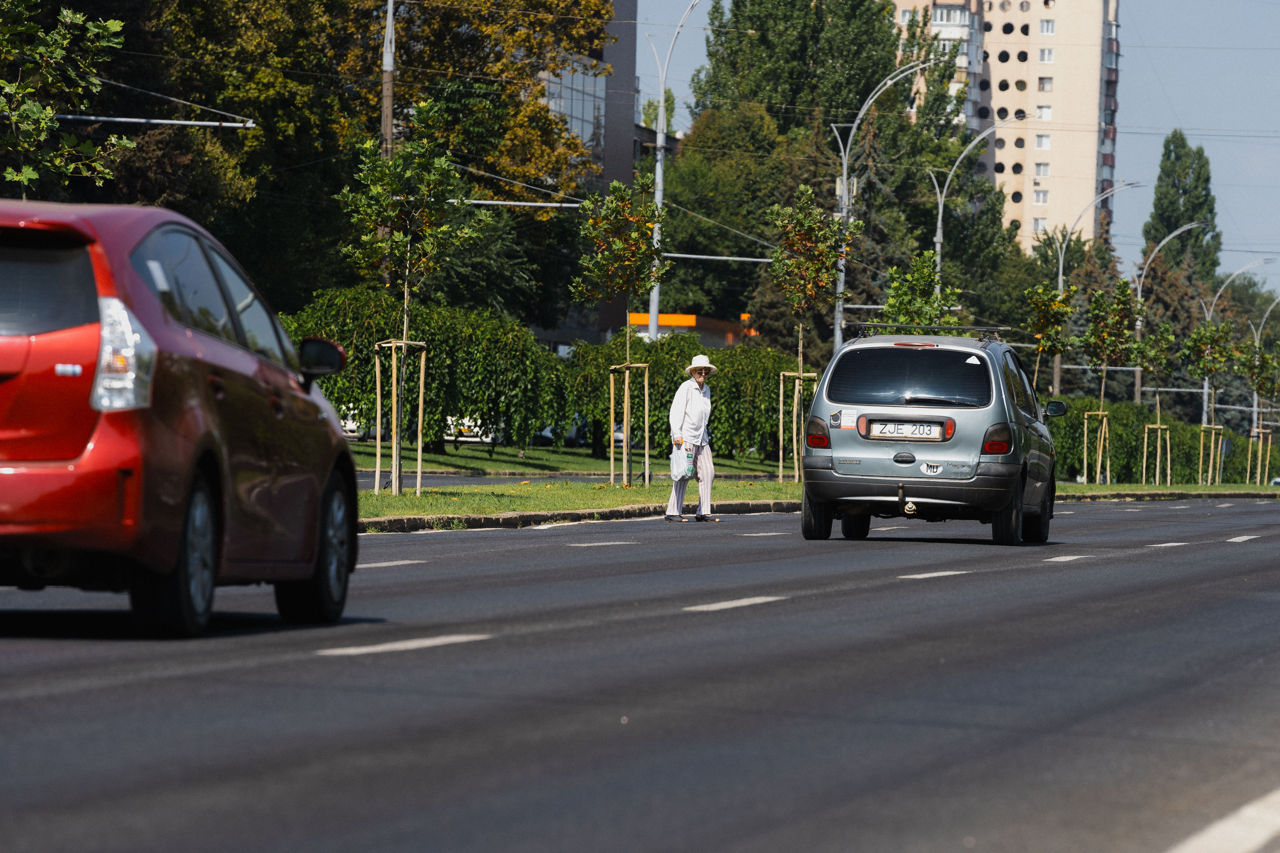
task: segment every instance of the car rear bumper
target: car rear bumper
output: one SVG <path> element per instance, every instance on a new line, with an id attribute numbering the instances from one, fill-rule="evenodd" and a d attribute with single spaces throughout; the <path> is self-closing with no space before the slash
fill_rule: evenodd
<path id="1" fill-rule="evenodd" d="M 973 478 L 960 480 L 914 477 L 891 478 L 839 474 L 830 468 L 830 457 L 813 456 L 804 458 L 804 488 L 810 499 L 832 504 L 841 512 L 869 513 L 874 515 L 931 518 L 982 518 L 1007 505 L 1021 476 L 1021 467 L 1016 463 L 980 462 Z"/>
<path id="2" fill-rule="evenodd" d="M 139 444 L 127 417 L 104 417 L 82 456 L 70 461 L 13 462 L 0 461 L 0 548 L 83 549 L 119 552 L 130 550 L 138 540 L 141 528 L 143 473 Z"/>

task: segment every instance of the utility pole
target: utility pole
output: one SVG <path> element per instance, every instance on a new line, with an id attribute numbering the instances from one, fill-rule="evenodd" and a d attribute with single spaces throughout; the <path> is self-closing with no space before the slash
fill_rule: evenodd
<path id="1" fill-rule="evenodd" d="M 385 20 L 382 58 L 381 127 L 381 151 L 384 159 L 390 159 L 393 149 L 393 91 L 395 36 L 394 29 L 394 0 L 388 0 Z M 396 358 L 403 358 L 405 367 L 399 374 L 399 387 L 392 388 L 392 429 L 391 495 L 400 495 L 402 474 L 400 416 L 405 387 L 405 376 L 407 372 L 408 308 L 408 286 L 406 281 L 403 327 L 399 354 L 393 345 L 390 349 L 394 367 Z M 389 277 L 389 270 L 384 270 L 384 275 Z"/>
<path id="2" fill-rule="evenodd" d="M 382 153 L 384 158 L 389 158 L 392 152 L 393 138 L 393 89 L 395 40 L 394 31 L 394 0 L 388 0 L 385 23 L 382 59 L 381 128 Z"/>

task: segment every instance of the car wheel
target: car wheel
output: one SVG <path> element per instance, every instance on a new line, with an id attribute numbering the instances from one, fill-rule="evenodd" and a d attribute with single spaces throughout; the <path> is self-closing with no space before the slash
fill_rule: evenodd
<path id="1" fill-rule="evenodd" d="M 1022 504 L 1024 487 L 1020 478 L 1015 484 L 1013 492 L 1007 505 L 996 512 L 992 519 L 992 536 L 995 543 L 1001 545 L 1019 545 L 1022 541 L 1022 525 L 1023 521 Z"/>
<path id="2" fill-rule="evenodd" d="M 1044 494 L 1041 500 L 1038 514 L 1025 516 L 1022 525 L 1022 537 L 1024 541 L 1041 544 L 1048 540 L 1056 492 L 1056 481 L 1051 477 L 1045 488 Z"/>
<path id="3" fill-rule="evenodd" d="M 172 571 L 161 576 L 141 569 L 134 577 L 130 590 L 131 605 L 140 622 L 149 630 L 166 635 L 188 637 L 197 636 L 207 629 L 211 617 L 220 545 L 220 526 L 213 492 L 203 475 L 197 475 L 187 502 L 178 554 Z"/>
<path id="4" fill-rule="evenodd" d="M 275 598 L 279 614 L 287 622 L 302 624 L 324 624 L 336 622 L 344 611 L 350 575 L 354 567 L 355 543 L 355 516 L 354 507 L 341 476 L 335 471 L 330 477 L 320 504 L 319 539 L 313 573 L 307 580 L 275 583 Z"/>
<path id="5" fill-rule="evenodd" d="M 806 490 L 803 494 L 802 503 L 802 536 L 808 540 L 824 540 L 830 537 L 833 520 L 831 508 L 828 504 L 811 500 Z"/>
<path id="6" fill-rule="evenodd" d="M 854 540 L 866 539 L 870 529 L 870 515 L 863 513 L 859 514 L 845 514 L 841 519 L 841 531 L 844 538 Z"/>

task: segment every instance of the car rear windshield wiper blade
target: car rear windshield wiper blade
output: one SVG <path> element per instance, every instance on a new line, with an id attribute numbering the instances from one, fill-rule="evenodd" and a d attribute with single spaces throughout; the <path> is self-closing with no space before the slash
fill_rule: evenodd
<path id="1" fill-rule="evenodd" d="M 938 397 L 923 395 L 906 395 L 903 401 L 905 405 L 949 405 L 974 408 L 978 405 L 970 401 L 944 397 Z"/>

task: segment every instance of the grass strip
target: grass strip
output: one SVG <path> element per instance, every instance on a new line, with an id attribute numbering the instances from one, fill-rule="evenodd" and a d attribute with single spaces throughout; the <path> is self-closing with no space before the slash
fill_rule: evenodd
<path id="1" fill-rule="evenodd" d="M 528 482 L 424 488 L 419 496 L 411 488 L 399 496 L 365 491 L 358 496 L 361 519 L 409 516 L 467 515 L 491 515 L 508 512 L 536 512 L 608 509 L 627 506 L 667 504 L 672 481 L 655 479 L 650 487 L 577 482 Z M 801 486 L 793 482 L 780 483 L 764 480 L 716 480 L 713 485 L 713 502 L 744 501 L 799 500 Z M 686 510 L 691 512 L 696 508 L 697 484 L 692 482 L 686 490 Z"/>

